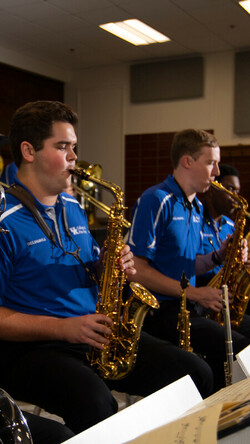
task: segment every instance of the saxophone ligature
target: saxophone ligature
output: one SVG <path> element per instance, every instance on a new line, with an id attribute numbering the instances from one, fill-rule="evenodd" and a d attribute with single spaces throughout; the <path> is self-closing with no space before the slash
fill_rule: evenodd
<path id="1" fill-rule="evenodd" d="M 231 327 L 235 329 L 239 328 L 247 307 L 250 293 L 250 278 L 249 271 L 242 262 L 241 257 L 241 246 L 244 235 L 244 231 L 246 222 L 246 211 L 248 207 L 248 203 L 242 196 L 234 194 L 228 190 L 221 184 L 215 181 L 210 185 L 218 190 L 225 192 L 237 203 L 235 221 L 235 231 L 231 241 L 229 242 L 226 254 L 225 262 L 223 266 L 215 276 L 211 280 L 207 285 L 216 288 L 222 289 L 223 285 L 227 285 L 232 295 L 233 301 L 230 308 Z M 224 321 L 222 312 L 212 312 L 208 317 L 218 322 L 222 325 Z"/>
<path id="2" fill-rule="evenodd" d="M 142 326 L 145 316 L 150 308 L 159 308 L 159 304 L 156 298 L 146 289 L 138 283 L 134 282 L 130 283 L 131 292 L 126 302 L 123 302 L 123 291 L 126 280 L 125 272 L 120 269 L 118 261 L 123 244 L 123 238 L 122 234 L 123 226 L 127 225 L 123 216 L 123 212 L 125 208 L 123 204 L 123 193 L 120 187 L 111 182 L 91 176 L 83 169 L 77 168 L 70 171 L 76 177 L 96 183 L 112 193 L 115 198 L 115 201 L 110 208 L 107 227 L 107 237 L 105 243 L 105 250 L 103 262 L 104 268 L 100 281 L 98 299 L 96 307 L 96 313 L 104 314 L 111 318 L 113 322 L 112 333 L 109 343 L 101 350 L 93 348 L 88 357 L 91 364 L 104 379 L 121 379 L 127 375 L 132 369 L 136 360 L 139 339 Z"/>
<path id="3" fill-rule="evenodd" d="M 186 277 L 186 276 L 183 270 L 180 283 L 181 287 L 181 296 L 180 294 L 181 300 L 180 311 L 178 315 L 178 319 L 177 328 L 179 332 L 179 346 L 180 348 L 189 352 L 193 352 L 193 349 L 190 344 L 190 326 L 191 326 L 189 314 L 190 316 L 190 313 L 188 309 L 187 311 L 186 304 L 186 290 L 189 285 L 189 281 Z"/>

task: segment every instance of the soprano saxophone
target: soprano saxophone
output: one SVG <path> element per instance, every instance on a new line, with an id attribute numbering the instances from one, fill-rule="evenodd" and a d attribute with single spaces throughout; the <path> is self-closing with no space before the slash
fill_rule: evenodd
<path id="1" fill-rule="evenodd" d="M 186 277 L 184 272 L 183 271 L 180 283 L 182 288 L 181 295 L 181 304 L 180 311 L 178 315 L 178 319 L 177 328 L 179 332 L 179 346 L 180 348 L 189 352 L 193 352 L 193 349 L 190 344 L 190 324 L 191 326 L 190 319 L 190 314 L 189 310 L 186 309 L 186 288 L 188 287 L 189 283 L 188 279 Z"/>
<path id="2" fill-rule="evenodd" d="M 217 189 L 223 191 L 229 195 L 237 202 L 237 208 L 235 222 L 235 231 L 232 240 L 229 244 L 227 249 L 225 263 L 218 273 L 212 278 L 208 285 L 214 288 L 220 288 L 224 285 L 228 285 L 228 290 L 232 293 L 233 301 L 230 309 L 231 327 L 237 329 L 240 325 L 247 307 L 250 293 L 250 276 L 248 271 L 241 259 L 241 243 L 243 238 L 246 221 L 246 212 L 248 205 L 246 200 L 242 196 L 236 195 L 228 190 L 216 181 L 212 182 L 212 186 Z M 209 317 L 223 325 L 223 316 L 222 312 L 212 312 Z"/>
<path id="3" fill-rule="evenodd" d="M 105 250 L 103 262 L 104 268 L 100 281 L 98 299 L 96 307 L 96 313 L 105 314 L 113 320 L 112 334 L 107 345 L 101 350 L 93 348 L 89 355 L 89 359 L 91 364 L 103 378 L 116 380 L 125 377 L 132 369 L 136 360 L 139 339 L 142 326 L 145 316 L 150 308 L 159 308 L 159 304 L 156 298 L 146 289 L 138 283 L 130 282 L 131 293 L 127 301 L 123 303 L 123 290 L 126 280 L 125 273 L 121 270 L 118 260 L 123 245 L 122 233 L 125 220 L 123 216 L 123 212 L 125 208 L 123 204 L 123 193 L 119 187 L 111 182 L 106 181 L 92 176 L 82 168 L 77 168 L 70 172 L 78 178 L 94 182 L 112 193 L 115 197 L 115 201 L 110 208 L 107 229 L 107 238 L 105 242 Z"/>

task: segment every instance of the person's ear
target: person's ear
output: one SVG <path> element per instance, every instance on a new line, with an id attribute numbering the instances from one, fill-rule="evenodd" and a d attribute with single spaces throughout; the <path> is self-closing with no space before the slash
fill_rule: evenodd
<path id="1" fill-rule="evenodd" d="M 30 143 L 26 141 L 23 141 L 20 147 L 22 155 L 25 160 L 30 163 L 33 162 L 34 158 L 35 151 L 33 145 Z"/>
<path id="2" fill-rule="evenodd" d="M 181 157 L 181 163 L 184 168 L 189 169 L 191 166 L 193 162 L 193 158 L 190 155 L 186 154 Z"/>

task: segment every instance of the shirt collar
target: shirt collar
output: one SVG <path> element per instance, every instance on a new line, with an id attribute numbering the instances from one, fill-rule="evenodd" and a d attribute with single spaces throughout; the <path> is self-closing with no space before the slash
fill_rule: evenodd
<path id="1" fill-rule="evenodd" d="M 35 203 L 39 211 L 45 211 L 46 207 L 47 208 L 52 206 L 44 205 L 32 194 L 32 193 L 21 181 L 16 178 L 15 183 L 23 187 L 25 189 L 32 195 L 35 200 Z M 61 194 L 59 194 L 57 200 L 55 207 L 54 205 L 55 209 L 56 209 L 60 211 L 65 205 L 63 200 Z"/>
<path id="2" fill-rule="evenodd" d="M 174 196 L 175 196 L 176 200 L 182 202 L 184 206 L 185 207 L 191 211 L 194 206 L 195 208 L 197 213 L 200 214 L 200 210 L 201 211 L 199 206 L 198 199 L 195 197 L 192 202 L 189 201 L 185 193 L 172 174 L 166 180 L 169 187 Z"/>

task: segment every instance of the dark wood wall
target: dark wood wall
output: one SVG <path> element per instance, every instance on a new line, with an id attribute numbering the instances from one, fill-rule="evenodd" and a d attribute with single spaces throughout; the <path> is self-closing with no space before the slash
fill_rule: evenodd
<path id="1" fill-rule="evenodd" d="M 174 131 L 169 133 L 131 135 L 127 135 L 125 141 L 125 203 L 128 208 L 125 216 L 130 219 L 132 208 L 137 199 L 145 189 L 164 180 L 168 174 L 172 173 L 172 167 L 170 157 L 170 151 L 171 143 L 174 135 Z M 232 165 L 238 169 L 240 174 L 241 190 L 241 195 L 245 197 L 250 204 L 250 146 L 221 146 L 221 162 Z"/>
<path id="2" fill-rule="evenodd" d="M 10 121 L 12 116 L 16 109 L 30 101 L 43 100 L 56 100 L 63 101 L 64 97 L 64 83 L 50 78 L 19 69 L 0 63 L 0 134 L 8 134 Z M 1 150 L 1 154 L 4 159 L 5 164 L 9 163 L 11 160 L 9 147 L 7 146 Z"/>
<path id="3" fill-rule="evenodd" d="M 127 135 L 125 139 L 125 204 L 128 209 L 126 213 L 127 218 L 130 219 L 131 211 L 134 204 L 143 191 L 149 187 L 162 181 L 168 174 L 172 172 L 172 168 L 170 158 L 170 148 L 174 133 L 145 134 L 135 135 Z"/>

